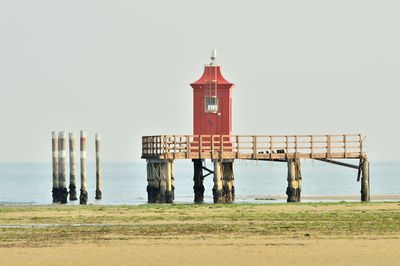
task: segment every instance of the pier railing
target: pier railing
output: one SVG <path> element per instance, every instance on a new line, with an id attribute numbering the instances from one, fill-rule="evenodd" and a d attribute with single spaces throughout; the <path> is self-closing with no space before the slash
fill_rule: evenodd
<path id="1" fill-rule="evenodd" d="M 142 137 L 142 158 L 149 159 L 236 159 L 263 160 L 286 160 L 291 158 L 328 159 L 343 159 L 347 158 L 352 159 L 361 158 L 366 156 L 363 150 L 363 140 L 361 134 L 343 134 L 341 135 L 169 135 L 147 136 Z"/>

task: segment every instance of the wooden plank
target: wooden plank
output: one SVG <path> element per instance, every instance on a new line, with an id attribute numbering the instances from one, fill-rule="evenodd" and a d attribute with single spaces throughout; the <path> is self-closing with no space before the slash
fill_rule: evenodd
<path id="1" fill-rule="evenodd" d="M 211 158 L 214 158 L 214 147 L 215 149 L 214 144 L 214 136 L 212 136 L 211 139 Z"/>
<path id="2" fill-rule="evenodd" d="M 199 158 L 201 158 L 202 150 L 202 137 L 200 134 L 199 139 Z"/>
<path id="3" fill-rule="evenodd" d="M 174 154 L 174 158 L 175 160 L 175 155 L 177 152 L 176 141 L 176 137 L 174 134 L 173 138 L 174 142 L 173 140 L 174 144 L 173 142 L 174 146 L 174 149 L 173 154 Z"/>
<path id="4" fill-rule="evenodd" d="M 286 153 L 285 151 L 286 155 L 289 151 L 289 139 L 288 141 L 289 137 L 287 135 L 286 138 Z"/>
<path id="5" fill-rule="evenodd" d="M 223 149 L 224 145 L 222 144 L 224 144 L 223 137 L 224 136 L 220 135 L 220 143 L 221 141 L 220 150 L 220 154 L 219 158 L 221 158 L 222 160 L 223 156 Z"/>
<path id="6" fill-rule="evenodd" d="M 270 150 L 269 148 L 270 159 L 272 159 L 273 144 L 273 138 L 274 137 L 270 136 L 270 147 L 269 145 Z"/>
<path id="7" fill-rule="evenodd" d="M 314 136 L 311 135 L 310 138 L 311 136 L 311 158 L 313 158 L 314 154 Z"/>
<path id="8" fill-rule="evenodd" d="M 255 136 L 253 136 L 253 150 L 252 148 L 253 154 L 253 158 L 256 159 L 257 159 L 257 137 Z"/>
<path id="9" fill-rule="evenodd" d="M 240 139 L 239 141 L 240 137 L 238 136 L 236 136 L 236 151 L 237 149 L 236 157 L 238 157 L 240 152 Z"/>

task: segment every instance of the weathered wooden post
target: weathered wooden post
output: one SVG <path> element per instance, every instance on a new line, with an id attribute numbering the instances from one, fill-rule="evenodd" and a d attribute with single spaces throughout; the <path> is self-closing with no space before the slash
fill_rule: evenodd
<path id="1" fill-rule="evenodd" d="M 101 136 L 100 134 L 96 134 L 95 136 L 95 140 L 96 158 L 96 192 L 95 199 L 98 200 L 102 199 L 101 182 L 101 170 L 100 151 Z"/>
<path id="2" fill-rule="evenodd" d="M 213 182 L 214 180 L 213 195 L 214 203 L 230 203 L 234 201 L 235 197 L 235 192 L 234 185 L 233 160 L 229 160 L 225 159 L 226 160 L 214 160 L 214 177 Z"/>
<path id="3" fill-rule="evenodd" d="M 169 160 L 147 159 L 147 176 L 148 184 L 147 188 L 148 198 L 148 203 L 172 203 L 174 198 L 174 187 L 173 164 L 173 160 Z"/>
<path id="4" fill-rule="evenodd" d="M 165 177 L 164 177 L 166 181 L 165 202 L 166 203 L 173 203 L 174 197 L 174 185 L 173 166 L 173 161 L 171 160 L 166 160 L 164 164 L 163 162 L 164 169 L 165 167 Z"/>
<path id="5" fill-rule="evenodd" d="M 369 202 L 370 200 L 370 194 L 369 175 L 369 163 L 367 159 L 365 157 L 362 162 L 362 169 L 361 188 L 361 201 L 365 202 Z"/>
<path id="6" fill-rule="evenodd" d="M 60 132 L 59 133 L 58 145 L 59 153 L 59 189 L 60 201 L 63 205 L 67 203 L 68 194 L 66 176 L 66 154 L 67 133 L 64 131 Z"/>
<path id="7" fill-rule="evenodd" d="M 87 204 L 88 195 L 87 190 L 86 163 L 86 146 L 87 132 L 81 129 L 80 134 L 80 161 L 81 179 L 80 200 L 80 204 Z"/>
<path id="8" fill-rule="evenodd" d="M 162 203 L 172 203 L 174 198 L 173 191 L 173 161 L 171 160 L 159 160 L 156 164 L 156 166 L 154 166 L 158 169 L 159 177 L 159 202 Z"/>
<path id="9" fill-rule="evenodd" d="M 58 149 L 58 135 L 57 131 L 52 131 L 52 162 L 53 180 L 53 184 L 52 193 L 53 203 L 55 203 L 60 202 L 59 195 L 59 168 Z"/>
<path id="10" fill-rule="evenodd" d="M 214 175 L 213 179 L 214 185 L 212 190 L 213 192 L 213 199 L 214 203 L 223 203 L 223 191 L 222 172 L 222 164 L 221 160 L 214 160 Z"/>
<path id="11" fill-rule="evenodd" d="M 156 169 L 157 165 L 152 159 L 147 159 L 147 179 L 148 183 L 147 187 L 148 199 L 148 203 L 154 203 L 158 202 L 159 192 L 160 188 L 158 179 L 159 179 L 158 169 L 157 168 Z"/>
<path id="12" fill-rule="evenodd" d="M 288 159 L 287 163 L 288 167 L 288 177 L 287 175 L 288 186 L 286 191 L 287 197 L 288 195 L 287 202 L 300 202 L 301 198 L 301 166 L 300 159 Z"/>
<path id="13" fill-rule="evenodd" d="M 164 165 L 163 160 L 159 160 L 159 161 L 156 165 L 157 170 L 158 168 L 159 184 L 159 203 L 165 203 L 166 201 L 167 182 L 166 173 L 165 174 L 166 168 Z"/>
<path id="14" fill-rule="evenodd" d="M 226 203 L 231 203 L 233 202 L 235 198 L 234 179 L 233 164 L 233 160 L 223 160 L 222 165 L 222 171 L 223 191 L 223 201 Z"/>
<path id="15" fill-rule="evenodd" d="M 193 159 L 192 162 L 193 162 L 194 170 L 194 175 L 193 179 L 194 183 L 193 189 L 194 191 L 194 202 L 197 203 L 202 203 L 204 200 L 204 193 L 205 189 L 203 183 L 204 179 L 203 172 L 203 160 L 199 159 Z"/>
<path id="16" fill-rule="evenodd" d="M 76 135 L 73 133 L 69 133 L 69 166 L 70 174 L 69 195 L 69 199 L 73 201 L 77 200 L 76 185 Z"/>

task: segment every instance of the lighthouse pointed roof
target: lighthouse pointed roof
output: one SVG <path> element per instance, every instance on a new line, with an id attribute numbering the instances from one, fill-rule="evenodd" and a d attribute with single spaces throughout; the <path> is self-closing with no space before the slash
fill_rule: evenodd
<path id="1" fill-rule="evenodd" d="M 217 59 L 217 52 L 214 48 L 211 52 L 211 58 L 210 56 L 211 61 L 209 65 L 205 65 L 203 75 L 196 82 L 189 84 L 193 87 L 191 88 L 195 88 L 200 85 L 212 83 L 215 83 L 221 85 L 228 85 L 229 89 L 230 88 L 235 85 L 226 80 L 222 75 L 220 66 L 215 64 L 215 60 Z"/>
<path id="2" fill-rule="evenodd" d="M 205 66 L 203 74 L 196 82 L 189 84 L 193 87 L 195 85 L 200 85 L 208 83 L 212 81 L 217 82 L 217 84 L 222 84 L 229 85 L 233 86 L 234 84 L 226 80 L 223 76 L 221 72 L 221 69 L 219 65 L 214 65 L 210 64 Z"/>

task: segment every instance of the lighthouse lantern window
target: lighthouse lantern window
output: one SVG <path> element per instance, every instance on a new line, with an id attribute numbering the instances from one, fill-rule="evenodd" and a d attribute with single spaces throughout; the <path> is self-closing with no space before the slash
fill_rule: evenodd
<path id="1" fill-rule="evenodd" d="M 216 97 L 205 97 L 205 112 L 210 113 L 214 113 L 218 112 L 218 98 Z"/>

